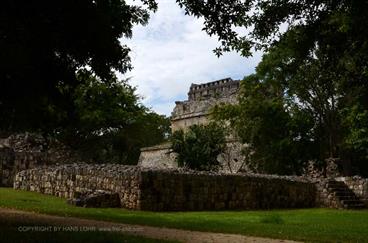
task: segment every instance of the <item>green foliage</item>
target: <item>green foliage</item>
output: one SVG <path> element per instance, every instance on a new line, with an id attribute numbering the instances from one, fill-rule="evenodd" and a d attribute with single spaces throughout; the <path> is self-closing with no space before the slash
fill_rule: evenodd
<path id="1" fill-rule="evenodd" d="M 188 131 L 184 132 L 183 130 L 175 131 L 171 138 L 173 151 L 178 154 L 177 159 L 179 166 L 199 170 L 216 170 L 219 164 L 216 157 L 223 152 L 225 148 L 225 135 L 222 127 L 214 123 L 210 123 L 209 125 L 194 125 L 189 127 Z"/>
<path id="2" fill-rule="evenodd" d="M 248 110 L 250 104 L 242 102 L 237 110 L 246 109 L 233 114 L 237 119 L 250 121 L 243 124 L 246 128 L 237 128 L 244 141 L 250 141 L 255 153 L 262 151 L 264 159 L 267 151 L 272 153 L 267 155 L 276 158 L 277 163 L 283 163 L 278 152 L 283 151 L 281 144 L 290 149 L 289 145 L 301 139 L 308 144 L 313 145 L 305 158 L 322 161 L 329 157 L 340 157 L 346 174 L 351 174 L 351 165 L 356 168 L 358 173 L 367 175 L 368 153 L 368 145 L 365 140 L 368 124 L 366 120 L 368 105 L 368 54 L 368 36 L 365 30 L 368 23 L 368 17 L 364 10 L 368 8 L 368 2 L 363 0 L 351 1 L 340 0 L 334 1 L 264 1 L 260 0 L 238 1 L 227 0 L 218 2 L 186 0 L 178 0 L 179 4 L 191 15 L 205 18 L 204 29 L 209 35 L 218 34 L 222 46 L 214 51 L 220 55 L 223 51 L 236 50 L 249 57 L 251 48 L 263 50 L 265 54 L 256 71 L 256 75 L 245 79 L 255 78 L 263 88 L 262 93 L 275 88 L 279 94 L 276 101 L 272 93 L 264 96 L 265 101 L 259 100 L 261 105 L 254 104 L 255 113 Z M 261 128 L 274 135 L 263 141 L 276 145 L 276 150 L 272 149 L 262 150 L 265 146 L 250 138 L 260 131 L 262 132 Z M 243 100 L 256 99 L 255 95 L 243 92 Z M 249 31 L 236 31 L 234 27 L 243 27 Z M 242 112 L 254 119 L 253 123 Z M 246 86 L 252 92 L 259 91 Z M 268 124 L 269 129 L 261 124 Z M 248 136 L 244 131 L 251 132 Z M 280 123 L 273 119 L 280 119 Z"/>
<path id="3" fill-rule="evenodd" d="M 178 4 L 185 10 L 186 14 L 204 18 L 204 30 L 211 36 L 216 34 L 221 42 L 221 46 L 214 51 L 219 55 L 224 51 L 236 50 L 247 56 L 251 55 L 251 48 L 267 50 L 278 42 L 277 40 L 288 34 L 288 30 L 292 28 L 300 29 L 297 45 L 290 46 L 302 57 L 315 47 L 315 41 L 327 43 L 331 51 L 336 51 L 347 54 L 356 52 L 356 50 L 368 48 L 364 45 L 359 45 L 365 43 L 366 34 L 364 30 L 368 20 L 364 10 L 368 7 L 368 3 L 364 0 L 349 1 L 343 0 L 330 1 L 326 0 L 317 1 L 287 0 L 268 1 L 260 0 L 249 0 L 245 1 L 237 0 L 209 1 L 183 0 L 177 0 Z M 350 49 L 335 49 L 341 44 Z M 237 31 L 236 27 L 240 27 L 248 31 Z"/>
<path id="4" fill-rule="evenodd" d="M 368 110 L 362 109 L 357 106 L 355 106 L 348 110 L 347 109 L 348 114 L 345 117 L 345 125 L 350 128 L 351 128 L 348 132 L 346 139 L 346 145 L 352 149 L 363 152 L 368 157 L 368 131 L 367 127 L 368 121 Z"/>
<path id="5" fill-rule="evenodd" d="M 157 6 L 154 0 L 143 0 L 143 6 L 129 5 L 123 0 L 85 0 L 81 1 L 63 0 L 50 2 L 46 1 L 5 0 L 1 2 L 0 19 L 0 45 L 1 49 L 0 58 L 0 130 L 13 131 L 41 130 L 43 132 L 49 132 L 57 127 L 64 126 L 74 116 L 72 96 L 75 88 L 80 85 L 80 81 L 77 77 L 76 71 L 87 66 L 105 83 L 113 77 L 115 71 L 124 72 L 131 68 L 129 54 L 130 49 L 121 43 L 121 37 L 131 38 L 133 26 L 137 24 L 146 24 L 149 17 L 149 10 L 155 10 Z"/>
<path id="6" fill-rule="evenodd" d="M 79 152 L 85 160 L 101 163 L 111 162 L 116 163 L 135 164 L 138 160 L 141 147 L 148 146 L 162 142 L 167 138 L 170 130 L 170 123 L 168 118 L 159 115 L 149 110 L 139 103 L 139 99 L 135 93 L 135 89 L 128 85 L 127 81 L 119 81 L 114 77 L 107 83 L 102 81 L 97 77 L 87 71 L 83 70 L 78 73 L 78 79 L 82 82 L 74 91 L 73 99 L 75 110 L 73 116 L 74 119 L 68 121 L 68 126 L 54 133 L 66 143 L 70 145 Z"/>
<path id="7" fill-rule="evenodd" d="M 353 168 L 358 168 L 360 173 L 368 177 L 368 117 L 368 113 L 367 109 L 364 109 L 360 106 L 356 105 L 351 108 L 347 108 L 344 110 L 342 112 L 343 121 L 342 122 L 344 129 L 345 135 L 344 133 L 345 138 L 343 148 L 346 154 L 345 156 L 351 158 L 351 164 Z"/>
<path id="8" fill-rule="evenodd" d="M 150 11 L 156 11 L 157 3 L 153 0 L 142 0 L 142 5 L 130 4 L 123 0 L 93 0 L 73 1 L 67 0 L 52 2 L 38 1 L 6 0 L 1 3 L 0 18 L 0 35 L 4 37 L 0 39 L 1 50 L 0 56 L 0 131 L 12 132 L 35 131 L 45 135 L 57 137 L 80 152 L 85 160 L 97 162 L 134 163 L 138 160 L 140 147 L 162 142 L 167 136 L 169 128 L 169 120 L 165 117 L 157 115 L 140 104 L 134 89 L 125 81 L 116 80 L 115 72 L 124 73 L 131 68 L 129 55 L 130 49 L 122 43 L 122 37 L 131 38 L 133 25 L 147 25 Z"/>
<path id="9" fill-rule="evenodd" d="M 300 174 L 304 164 L 309 158 L 313 152 L 313 146 L 310 135 L 307 131 L 313 126 L 312 118 L 291 106 L 284 96 L 282 90 L 278 85 L 261 82 L 255 74 L 242 81 L 241 90 L 241 94 L 239 97 L 239 104 L 216 107 L 214 111 L 214 118 L 223 122 L 230 121 L 231 126 L 243 143 L 248 145 L 244 151 L 247 166 L 259 172 L 283 174 Z"/>

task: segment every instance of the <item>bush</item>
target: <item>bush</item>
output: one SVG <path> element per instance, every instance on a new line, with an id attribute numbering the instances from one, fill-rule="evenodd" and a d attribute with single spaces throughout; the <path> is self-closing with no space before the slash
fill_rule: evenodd
<path id="1" fill-rule="evenodd" d="M 210 123 L 209 125 L 196 125 L 190 126 L 187 132 L 181 130 L 174 132 L 171 139 L 173 152 L 178 153 L 177 159 L 179 166 L 197 170 L 217 170 L 219 165 L 217 158 L 218 155 L 225 151 L 226 146 L 224 129 L 220 126 L 214 123 Z"/>

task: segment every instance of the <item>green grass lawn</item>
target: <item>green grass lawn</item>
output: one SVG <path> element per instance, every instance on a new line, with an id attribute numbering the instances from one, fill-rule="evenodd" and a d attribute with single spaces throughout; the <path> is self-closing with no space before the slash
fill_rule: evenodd
<path id="1" fill-rule="evenodd" d="M 315 209 L 284 210 L 256 211 L 180 212 L 158 212 L 136 211 L 122 209 L 112 208 L 99 209 L 95 208 L 81 208 L 68 205 L 64 199 L 32 192 L 18 191 L 7 188 L 0 188 L 0 207 L 12 208 L 54 215 L 69 216 L 102 220 L 124 223 L 186 229 L 191 230 L 231 233 L 274 238 L 285 239 L 320 242 L 368 242 L 368 210 L 355 211 L 349 210 Z"/>

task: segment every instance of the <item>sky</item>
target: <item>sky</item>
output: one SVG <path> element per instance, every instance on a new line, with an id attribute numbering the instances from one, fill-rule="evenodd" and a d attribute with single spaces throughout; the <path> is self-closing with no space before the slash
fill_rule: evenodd
<path id="1" fill-rule="evenodd" d="M 210 37 L 202 30 L 203 26 L 203 20 L 184 15 L 184 11 L 172 0 L 158 0 L 158 10 L 151 15 L 148 25 L 144 26 L 135 26 L 133 30 L 133 37 L 130 39 L 123 39 L 121 44 L 126 44 L 131 50 L 130 56 L 132 60 L 133 70 L 123 75 L 123 78 L 130 78 L 130 84 L 137 87 L 137 92 L 142 98 L 143 103 L 157 113 L 169 116 L 175 105 L 175 101 L 180 100 L 186 100 L 189 87 L 191 83 L 204 83 L 229 77 L 233 79 L 241 79 L 245 76 L 253 73 L 256 66 L 261 58 L 261 53 L 255 53 L 251 58 L 245 58 L 234 52 L 226 53 L 219 58 L 211 51 L 219 45 L 216 37 Z"/>

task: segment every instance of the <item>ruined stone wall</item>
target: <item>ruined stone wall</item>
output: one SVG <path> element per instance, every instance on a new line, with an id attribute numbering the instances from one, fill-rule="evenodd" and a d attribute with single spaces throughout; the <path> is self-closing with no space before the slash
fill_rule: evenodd
<path id="1" fill-rule="evenodd" d="M 181 129 L 186 130 L 190 126 L 196 124 L 206 124 L 208 121 L 208 117 L 212 108 L 216 105 L 225 104 L 233 104 L 237 102 L 237 95 L 240 82 L 229 78 L 202 84 L 192 84 L 188 93 L 188 100 L 182 101 L 176 101 L 176 105 L 171 115 L 171 128 L 173 132 Z"/>
<path id="2" fill-rule="evenodd" d="M 171 128 L 172 132 L 179 131 L 177 130 L 182 130 L 186 131 L 188 128 L 189 127 L 193 125 L 199 125 L 203 124 L 204 125 L 208 124 L 209 121 L 208 116 L 207 114 L 203 115 L 199 115 L 194 117 L 193 116 L 189 117 L 187 117 L 175 120 L 172 120 L 171 124 Z"/>
<path id="3" fill-rule="evenodd" d="M 24 190 L 33 191 L 65 198 L 73 198 L 76 194 L 96 191 L 97 190 L 102 190 L 114 192 L 118 192 L 122 207 L 133 209 L 140 209 L 139 200 L 139 189 L 140 171 L 138 167 L 112 164 L 69 164 L 63 165 L 46 166 L 22 171 L 15 176 L 14 188 Z"/>
<path id="4" fill-rule="evenodd" d="M 14 185 L 15 189 L 29 190 L 64 197 L 73 197 L 76 192 L 82 192 L 88 190 L 103 190 L 119 193 L 122 207 L 134 209 L 161 211 L 210 210 L 241 209 L 301 208 L 306 207 L 313 207 L 315 202 L 315 188 L 314 184 L 299 179 L 273 176 L 266 176 L 243 174 L 232 175 L 217 173 L 176 170 L 161 170 L 143 169 L 139 167 L 119 165 L 102 165 L 72 164 L 70 165 L 53 166 L 26 170 L 18 173 Z"/>
<path id="5" fill-rule="evenodd" d="M 169 142 L 168 144 L 158 145 L 156 146 L 148 147 L 141 149 L 140 157 L 139 158 L 138 162 L 138 166 L 148 168 L 158 168 L 162 169 L 171 168 L 178 168 L 178 165 L 175 159 L 176 159 L 176 154 L 171 151 L 171 145 Z"/>
<path id="6" fill-rule="evenodd" d="M 39 152 L 15 152 L 11 149 L 5 148 L 0 148 L 0 186 L 7 187 L 11 187 L 13 184 L 15 174 L 20 171 L 26 169 L 33 168 L 39 165 L 47 165 L 46 154 Z"/>
<path id="7" fill-rule="evenodd" d="M 167 210 L 224 210 L 289 208 L 294 208 L 313 207 L 315 202 L 315 188 L 313 184 L 295 179 L 290 179 L 273 176 L 247 175 L 243 174 L 232 175 L 228 174 L 215 174 L 203 172 L 190 173 L 170 171 L 142 171 L 141 200 L 141 207 L 147 209 L 158 211 Z"/>
<path id="8" fill-rule="evenodd" d="M 52 140 L 47 142 L 45 138 L 38 134 L 28 133 L 23 133 L 21 134 L 15 134 L 8 136 L 10 137 L 0 139 L 0 186 L 4 186 L 9 187 L 13 186 L 14 178 L 15 174 L 20 171 L 38 166 L 60 163 L 67 163 L 80 161 L 77 155 L 67 147 L 55 140 Z"/>
<path id="9" fill-rule="evenodd" d="M 138 166 L 145 168 L 152 168 L 167 169 L 178 168 L 178 164 L 176 160 L 177 154 L 171 151 L 171 144 L 167 142 L 167 144 L 148 147 L 141 149 L 140 158 L 139 156 Z M 247 167 L 244 162 L 244 157 L 242 154 L 242 148 L 245 146 L 239 142 L 235 141 L 227 142 L 225 151 L 217 157 L 220 165 L 218 169 L 219 172 L 230 173 L 236 173 L 242 171 L 242 172 L 250 170 Z"/>
<path id="10" fill-rule="evenodd" d="M 218 80 L 210 82 L 199 84 L 191 84 L 188 94 L 188 100 L 201 100 L 206 99 L 210 97 L 218 98 L 219 97 L 229 97 L 231 96 L 238 91 L 240 83 L 239 80 L 233 80 L 230 78 L 226 78 L 224 79 Z"/>
<path id="11" fill-rule="evenodd" d="M 209 124 L 211 109 L 217 105 L 226 104 L 233 104 L 237 103 L 237 96 L 239 89 L 240 81 L 227 78 L 212 82 L 200 84 L 192 84 L 188 93 L 188 100 L 182 101 L 175 101 L 176 105 L 171 115 L 171 128 L 172 132 L 180 130 L 186 131 L 190 126 L 194 125 Z M 168 168 L 176 168 L 175 155 L 169 153 L 169 148 L 163 148 L 159 151 L 160 146 L 142 148 L 138 165 L 145 167 Z M 228 142 L 227 150 L 217 158 L 221 165 L 220 171 L 235 173 L 241 170 L 246 170 L 243 163 L 244 159 L 240 149 L 244 146 L 237 141 L 233 135 L 229 135 L 227 138 Z"/>

